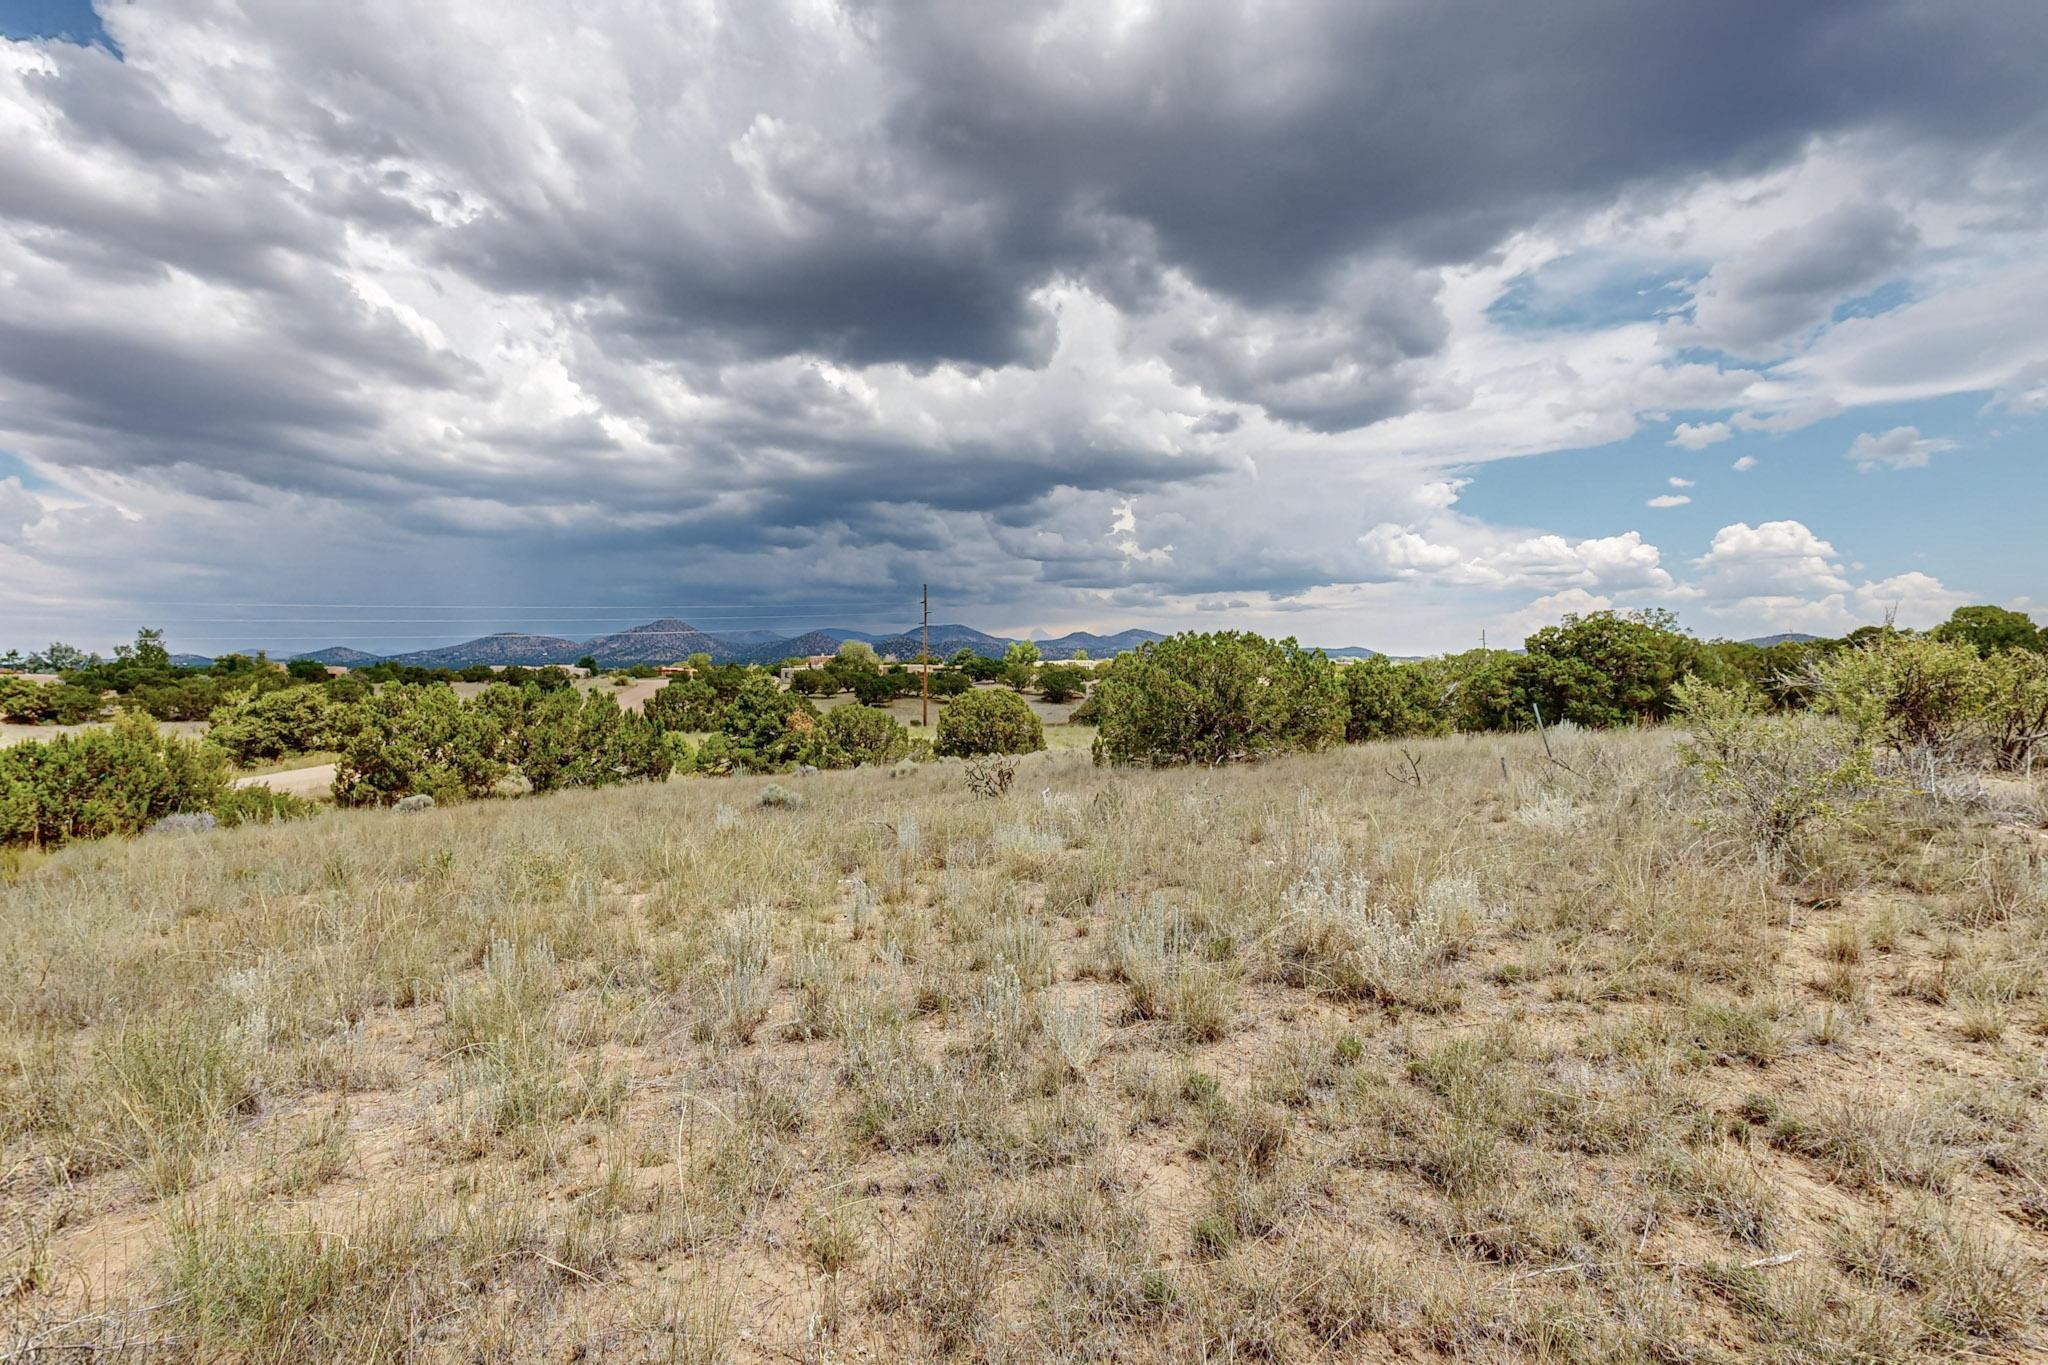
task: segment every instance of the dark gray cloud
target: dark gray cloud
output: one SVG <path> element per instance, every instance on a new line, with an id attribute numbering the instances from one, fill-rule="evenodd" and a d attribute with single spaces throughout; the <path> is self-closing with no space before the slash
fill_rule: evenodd
<path id="1" fill-rule="evenodd" d="M 994 193 L 1031 205 L 1048 225 L 1085 210 L 1133 217 L 1155 232 L 1165 255 L 1239 299 L 1314 300 L 1329 271 L 1363 249 L 1431 262 L 1467 260 L 1545 212 L 1635 184 L 1760 168 L 1827 132 L 1874 125 L 1896 134 L 1981 140 L 2038 132 L 2048 100 L 2036 63 L 2048 44 L 2048 9 L 2019 0 L 1963 9 L 1917 0 L 1828 0 L 1792 6 L 1766 0 L 1647 8 L 1625 0 L 1503 6 L 1480 0 L 1364 5 L 1339 0 L 1156 8 L 1138 18 L 1058 23 L 1071 9 L 1048 3 L 1007 6 L 1003 17 L 928 0 L 875 8 L 891 50 L 912 79 L 895 118 L 915 144 Z"/>
<path id="2" fill-rule="evenodd" d="M 1647 8 L 1631 0 L 1405 0 L 1121 6 L 1039 0 L 994 7 L 907 0 L 576 8 L 523 3 L 250 7 L 227 0 L 142 0 L 106 12 L 120 52 L 9 45 L 0 89 L 0 445 L 137 516 L 209 527 L 204 504 L 293 510 L 325 533 L 411 546 L 457 583 L 619 573 L 605 554 L 630 551 L 635 592 L 691 575 L 710 592 L 778 595 L 807 580 L 904 586 L 938 571 L 991 600 L 1083 604 L 1284 598 L 1381 577 L 1358 539 L 1444 464 L 1616 436 L 1697 386 L 1655 349 L 1704 344 L 1763 361 L 1795 351 L 1848 295 L 1891 280 L 1929 252 L 1918 199 L 1943 195 L 2009 234 L 2039 229 L 2048 6 L 2009 0 L 1959 7 L 1918 0 L 1752 0 Z M 1674 255 L 1711 266 L 1665 337 L 1537 355 L 1481 334 L 1471 279 L 1545 234 L 1671 212 L 1671 240 L 1631 246 L 1657 268 Z M 1687 197 L 1735 178 L 1790 170 L 1855 146 L 1838 202 L 1709 255 L 1688 244 Z M 1715 395 L 1744 391 L 1755 376 L 1715 373 Z M 225 571 L 194 549 L 194 580 Z"/>
<path id="3" fill-rule="evenodd" d="M 1711 270 L 1695 295 L 1692 321 L 1674 330 L 1682 343 L 1715 347 L 1743 356 L 1782 354 L 1796 338 L 1826 321 L 1837 301 L 1858 289 L 1876 283 L 1907 258 L 1919 239 L 1917 232 L 1895 205 L 1860 199 L 1846 203 L 1810 221 L 1769 234 L 1751 250 Z"/>

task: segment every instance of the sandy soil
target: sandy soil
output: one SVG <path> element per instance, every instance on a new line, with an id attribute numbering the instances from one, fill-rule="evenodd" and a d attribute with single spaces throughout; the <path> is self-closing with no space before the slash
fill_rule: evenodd
<path id="1" fill-rule="evenodd" d="M 336 773 L 336 763 L 329 762 L 301 768 L 237 778 L 232 784 L 237 787 L 265 786 L 274 791 L 310 799 L 320 799 L 328 796 Z"/>

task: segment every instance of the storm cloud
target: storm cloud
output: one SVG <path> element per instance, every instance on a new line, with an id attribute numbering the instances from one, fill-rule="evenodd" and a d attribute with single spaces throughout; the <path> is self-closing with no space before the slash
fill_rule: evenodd
<path id="1" fill-rule="evenodd" d="M 48 487 L 1 483 L 16 604 L 40 597 L 95 623 L 133 617 L 127 599 L 217 598 L 292 525 L 275 590 L 293 598 L 402 601 L 393 554 L 436 591 L 515 602 L 703 600 L 849 609 L 936 580 L 992 628 L 1234 610 L 1339 612 L 1332 638 L 1456 598 L 1473 621 L 1564 586 L 1617 601 L 1685 589 L 1637 531 L 1570 536 L 1460 516 L 1445 471 L 1616 439 L 1682 411 L 1672 442 L 1692 450 L 1738 429 L 1787 429 L 1859 401 L 1840 310 L 1884 287 L 1935 318 L 1946 291 L 1996 288 L 1954 262 L 2022 259 L 2041 230 L 2048 8 L 2018 0 L 1957 7 L 1920 0 L 1503 6 L 1462 0 L 956 5 L 927 0 L 759 0 L 566 7 L 513 0 L 285 6 L 139 0 L 102 11 L 113 50 L 34 38 L 0 44 L 0 446 Z M 1683 307 L 1549 333 L 1510 328 L 1488 308 L 1547 262 L 1617 260 L 1673 276 Z M 2021 339 L 2004 368 L 1950 386 L 2023 392 L 2048 355 Z M 121 557 L 81 539 L 113 517 L 128 528 Z"/>

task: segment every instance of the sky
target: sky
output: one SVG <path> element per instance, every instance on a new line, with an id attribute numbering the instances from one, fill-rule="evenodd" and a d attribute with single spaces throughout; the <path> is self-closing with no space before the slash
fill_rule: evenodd
<path id="1" fill-rule="evenodd" d="M 179 649 L 416 648 L 505 628 L 583 637 L 674 614 L 707 629 L 903 628 L 929 582 L 934 616 L 1004 634 L 1233 627 L 1409 654 L 1515 641 L 1566 612 L 1662 605 L 1704 637 L 1934 623 L 1965 602 L 2048 610 L 2048 7 L 2037 0 L 1483 4 L 1476 0 L 1023 0 L 997 8 L 918 0 L 456 0 L 272 6 L 225 0 L 0 0 L 0 649 L 61 639 L 99 649 L 153 624 Z"/>

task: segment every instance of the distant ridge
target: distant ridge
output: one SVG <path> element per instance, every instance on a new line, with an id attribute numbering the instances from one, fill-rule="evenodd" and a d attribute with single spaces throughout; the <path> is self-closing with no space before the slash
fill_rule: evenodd
<path id="1" fill-rule="evenodd" d="M 827 630 L 815 630 L 793 637 L 778 639 L 757 645 L 734 655 L 732 661 L 736 662 L 772 665 L 786 658 L 834 654 L 844 640 L 852 637 L 843 632 Z"/>
<path id="2" fill-rule="evenodd" d="M 930 648 L 934 655 L 942 658 L 962 648 L 968 648 L 990 657 L 1000 657 L 1012 641 L 1006 638 L 994 636 L 961 624 L 933 624 L 930 629 Z M 870 641 L 878 654 L 903 659 L 914 658 L 922 649 L 922 632 L 919 627 Z"/>
<path id="3" fill-rule="evenodd" d="M 385 657 L 344 646 L 332 646 L 310 653 L 291 655 L 292 660 L 304 659 L 325 665 L 353 668 L 367 666 L 381 661 Z"/>
<path id="4" fill-rule="evenodd" d="M 538 666 L 554 663 L 571 663 L 585 651 L 578 642 L 560 637 L 504 631 L 460 644 L 392 656 L 391 663 L 431 668 L 458 668 L 476 664 L 507 666 L 513 665 Z"/>
<path id="5" fill-rule="evenodd" d="M 762 629 L 727 630 L 721 629 L 711 633 L 713 637 L 728 646 L 737 649 L 749 649 L 789 638 L 786 632 Z"/>
<path id="6" fill-rule="evenodd" d="M 594 638 L 576 649 L 565 662 L 569 662 L 584 653 L 594 656 L 601 665 L 665 664 L 682 660 L 695 653 L 705 653 L 718 660 L 731 658 L 735 652 L 731 645 L 677 618 L 662 618 L 626 631 Z"/>
<path id="7" fill-rule="evenodd" d="M 1740 642 L 1744 644 L 1766 648 L 1781 644 L 1801 644 L 1815 641 L 1826 637 L 1796 632 L 1776 634 L 1752 638 Z"/>
<path id="8" fill-rule="evenodd" d="M 1167 638 L 1160 633 L 1143 629 L 1129 629 L 1110 635 L 1103 635 L 1082 631 L 1075 631 L 1059 637 L 1036 642 L 1044 659 L 1069 659 L 1077 650 L 1086 649 L 1092 658 L 1106 658 L 1149 642 L 1154 642 Z"/>
<path id="9" fill-rule="evenodd" d="M 786 658 L 834 653 L 848 639 L 869 642 L 880 655 L 909 661 L 924 648 L 919 627 L 884 635 L 824 625 L 791 637 L 759 628 L 710 633 L 678 618 L 666 617 L 626 630 L 581 641 L 555 636 L 508 631 L 449 645 L 388 656 L 340 645 L 290 655 L 324 664 L 356 668 L 383 661 L 423 667 L 457 669 L 475 664 L 538 666 L 573 663 L 587 654 L 606 667 L 671 664 L 701 651 L 719 663 L 775 664 Z M 1077 631 L 1035 642 L 1045 660 L 1069 660 L 1079 649 L 1100 660 L 1167 637 L 1143 627 L 1108 633 Z M 931 625 L 931 653 L 942 659 L 964 648 L 988 657 L 1001 657 L 1015 640 L 955 622 Z M 1355 645 L 1324 649 L 1331 658 L 1371 658 L 1379 652 Z M 1762 644 L 1818 638 L 1804 635 L 1782 635 L 1749 642 Z M 206 663 L 200 656 L 182 655 L 176 658 Z"/>

